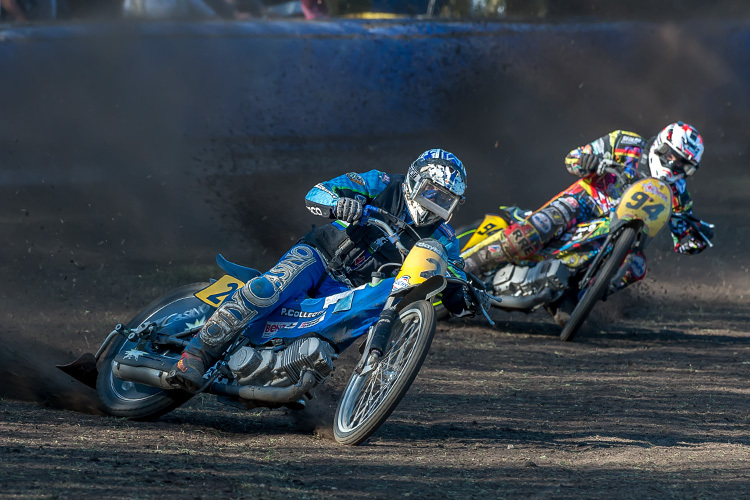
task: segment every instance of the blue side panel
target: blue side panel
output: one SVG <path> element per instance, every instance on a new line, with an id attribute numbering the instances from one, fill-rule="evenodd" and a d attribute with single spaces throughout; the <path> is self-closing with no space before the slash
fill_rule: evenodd
<path id="1" fill-rule="evenodd" d="M 306 298 L 299 298 L 288 301 L 262 321 L 251 325 L 246 329 L 245 334 L 255 346 L 263 344 L 274 338 L 291 339 L 312 333 L 317 333 L 328 339 L 342 351 L 356 339 L 364 334 L 371 325 L 376 322 L 392 287 L 394 279 L 390 278 L 375 286 L 367 285 L 331 296 L 312 299 Z"/>

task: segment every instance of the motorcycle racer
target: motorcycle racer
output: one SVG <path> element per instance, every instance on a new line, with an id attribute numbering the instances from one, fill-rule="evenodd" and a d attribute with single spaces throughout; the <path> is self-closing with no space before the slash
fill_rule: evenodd
<path id="1" fill-rule="evenodd" d="M 411 164 L 406 175 L 391 175 L 375 169 L 362 174 L 352 172 L 318 184 L 311 189 L 304 200 L 308 210 L 315 215 L 335 219 L 332 223 L 313 228 L 268 271 L 250 280 L 222 304 L 185 348 L 180 359 L 173 367 L 174 381 L 192 392 L 201 386 L 205 372 L 252 320 L 256 321 L 271 312 L 282 302 L 300 295 L 326 296 L 360 286 L 370 281 L 372 273 L 385 263 L 402 261 L 395 244 L 375 227 L 356 224 L 361 218 L 366 204 L 378 207 L 395 216 L 413 228 L 420 238 L 433 237 L 445 246 L 452 274 L 465 279 L 457 238 L 448 221 L 463 197 L 466 186 L 466 171 L 462 163 L 455 155 L 441 149 L 432 149 L 423 153 Z M 460 316 L 471 315 L 476 307 L 460 285 L 450 286 L 443 291 L 443 301 L 449 311 Z M 392 226 L 401 236 L 401 243 L 409 250 L 417 241 L 409 232 Z"/>
<path id="2" fill-rule="evenodd" d="M 686 188 L 686 180 L 698 170 L 704 150 L 702 137 L 694 127 L 683 122 L 676 122 L 668 125 L 648 141 L 632 131 L 616 130 L 570 152 L 565 159 L 566 168 L 570 173 L 587 181 L 577 181 L 523 220 L 513 224 L 491 236 L 464 254 L 466 271 L 476 274 L 495 267 L 500 263 L 526 260 L 574 225 L 603 216 L 615 207 L 628 185 L 635 180 L 648 176 L 662 179 L 672 188 L 673 214 L 692 214 L 692 199 Z M 698 253 L 706 249 L 707 243 L 690 225 L 680 218 L 672 217 L 669 224 L 675 251 L 684 254 Z M 631 265 L 616 288 L 621 288 L 642 279 L 646 273 L 646 260 L 642 252 L 633 256 Z M 606 159 L 622 165 L 623 178 L 605 171 Z M 710 239 L 714 234 L 709 226 L 701 226 L 700 231 Z M 550 311 L 554 316 L 557 311 Z"/>

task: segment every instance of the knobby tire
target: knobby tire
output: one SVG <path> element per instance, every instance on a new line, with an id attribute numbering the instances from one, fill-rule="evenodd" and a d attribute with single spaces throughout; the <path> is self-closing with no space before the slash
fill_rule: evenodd
<path id="1" fill-rule="evenodd" d="M 334 425 L 334 437 L 340 444 L 356 445 L 364 441 L 384 423 L 407 392 L 418 373 L 426 357 L 435 333 L 436 319 L 433 305 L 426 301 L 418 301 L 408 306 L 399 316 L 399 321 L 395 322 L 388 347 L 374 370 L 363 375 L 354 371 L 343 393 L 336 410 Z M 366 360 L 369 354 L 365 352 L 364 356 Z M 372 406 L 368 403 L 374 400 Z"/>
<path id="2" fill-rule="evenodd" d="M 563 341 L 571 341 L 598 301 L 602 299 L 608 288 L 611 280 L 617 272 L 633 245 L 636 239 L 638 231 L 632 227 L 625 227 L 614 243 L 612 250 L 593 279 L 594 283 L 585 292 L 579 301 L 561 332 L 559 337 Z"/>

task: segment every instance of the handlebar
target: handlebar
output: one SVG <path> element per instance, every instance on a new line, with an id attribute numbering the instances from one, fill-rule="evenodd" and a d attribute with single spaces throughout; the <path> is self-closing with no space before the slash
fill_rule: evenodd
<path id="1" fill-rule="evenodd" d="M 400 219 L 394 216 L 381 208 L 370 205 L 366 205 L 363 210 L 363 215 L 359 222 L 360 225 L 368 225 L 379 228 L 386 236 L 390 242 L 394 244 L 404 258 L 410 252 L 400 241 L 399 236 L 388 223 L 376 218 L 370 216 L 376 214 L 381 216 L 400 228 L 411 232 L 417 240 L 421 238 L 417 232 L 410 226 Z M 484 283 L 470 273 L 466 273 L 468 280 L 454 277 L 447 278 L 447 281 L 461 284 L 470 294 L 472 299 L 489 323 L 494 326 L 495 324 L 488 314 L 478 293 L 486 293 Z M 486 295 L 493 301 L 499 303 L 500 299 L 489 294 Z M 479 291 L 471 285 L 469 279 L 478 284 Z"/>
<path id="2" fill-rule="evenodd" d="M 410 252 L 400 241 L 399 235 L 395 232 L 391 226 L 385 222 L 379 219 L 371 217 L 371 214 L 378 214 L 388 219 L 395 224 L 395 221 L 402 222 L 388 212 L 380 208 L 369 205 L 365 205 L 363 212 L 363 216 L 358 223 L 362 225 L 368 225 L 376 227 L 382 231 L 390 242 L 397 248 L 400 254 L 404 257 Z M 405 223 L 404 225 L 408 227 Z"/>
<path id="3" fill-rule="evenodd" d="M 596 172 L 599 176 L 607 173 L 615 175 L 621 183 L 626 184 L 632 183 L 632 180 L 625 175 L 625 171 L 626 165 L 625 165 L 614 160 L 605 158 L 600 160 L 600 162 Z"/>

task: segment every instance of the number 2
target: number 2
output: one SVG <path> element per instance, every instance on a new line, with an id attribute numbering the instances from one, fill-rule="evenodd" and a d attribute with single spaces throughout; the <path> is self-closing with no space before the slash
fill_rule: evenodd
<path id="1" fill-rule="evenodd" d="M 209 301 L 217 305 L 217 306 L 221 304 L 225 298 L 238 289 L 239 285 L 236 283 L 232 282 L 227 284 L 228 290 L 223 292 L 211 295 L 205 299 Z"/>

